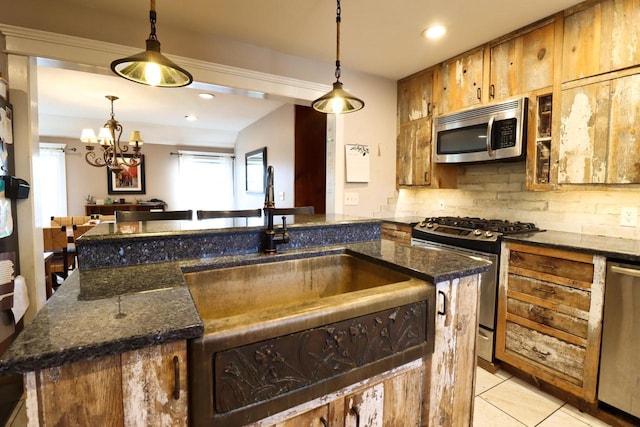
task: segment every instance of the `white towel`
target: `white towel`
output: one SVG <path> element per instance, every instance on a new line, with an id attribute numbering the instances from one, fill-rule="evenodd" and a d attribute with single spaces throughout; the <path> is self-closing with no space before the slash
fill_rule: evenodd
<path id="1" fill-rule="evenodd" d="M 30 303 L 28 292 L 25 280 L 23 276 L 19 275 L 15 278 L 14 285 L 14 301 L 13 305 L 12 310 L 14 317 L 16 323 L 23 317 Z"/>

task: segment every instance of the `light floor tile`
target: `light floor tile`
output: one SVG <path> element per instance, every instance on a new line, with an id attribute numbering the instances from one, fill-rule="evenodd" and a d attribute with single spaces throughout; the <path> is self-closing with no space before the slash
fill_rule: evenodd
<path id="1" fill-rule="evenodd" d="M 568 413 L 561 410 L 558 410 L 548 417 L 541 423 L 537 425 L 540 427 L 589 427 L 589 424 L 585 423 L 578 419 L 573 417 Z"/>
<path id="2" fill-rule="evenodd" d="M 532 427 L 541 422 L 563 405 L 562 401 L 546 394 L 534 387 L 516 378 L 511 378 L 505 381 L 482 394 L 481 397 L 496 407 L 509 414 L 516 416 L 519 421 L 528 426 Z"/>
<path id="3" fill-rule="evenodd" d="M 474 410 L 473 427 L 524 427 L 524 425 L 515 419 L 486 401 L 479 397 L 476 397 L 474 403 Z"/>
<path id="4" fill-rule="evenodd" d="M 581 421 L 587 425 L 593 427 L 606 427 L 610 426 L 610 425 L 592 416 L 580 411 L 576 408 L 570 405 L 566 404 L 560 409 L 560 412 L 564 412 Z"/>
<path id="5" fill-rule="evenodd" d="M 476 368 L 476 374 L 475 397 L 503 382 L 504 380 L 496 375 L 481 368 Z"/>
<path id="6" fill-rule="evenodd" d="M 509 373 L 503 370 L 498 370 L 494 375 L 503 380 L 506 380 L 512 377 L 512 374 Z"/>

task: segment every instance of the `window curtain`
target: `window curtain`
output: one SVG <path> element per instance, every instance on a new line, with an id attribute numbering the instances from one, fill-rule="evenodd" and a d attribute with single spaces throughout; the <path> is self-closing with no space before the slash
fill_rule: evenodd
<path id="1" fill-rule="evenodd" d="M 234 196 L 234 164 L 233 157 L 229 154 L 189 151 L 180 150 L 178 154 L 179 158 L 179 178 L 180 184 L 178 192 L 179 196 L 179 204 L 183 209 L 204 210 L 233 210 L 235 205 Z"/>
<path id="2" fill-rule="evenodd" d="M 42 226 L 47 227 L 52 216 L 67 216 L 66 168 L 65 161 L 65 144 L 39 143 L 39 156 L 35 157 L 34 178 L 36 185 L 34 185 L 34 192 L 40 201 L 40 214 Z"/>

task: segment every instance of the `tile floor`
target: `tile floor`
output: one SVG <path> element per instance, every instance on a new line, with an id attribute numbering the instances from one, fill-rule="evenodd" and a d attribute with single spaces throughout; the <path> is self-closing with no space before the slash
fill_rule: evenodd
<path id="1" fill-rule="evenodd" d="M 481 368 L 477 368 L 474 410 L 474 420 L 473 427 L 531 427 L 535 426 L 544 427 L 601 427 L 610 425 L 584 413 L 560 400 L 541 391 L 535 387 L 503 371 L 493 374 Z"/>
<path id="2" fill-rule="evenodd" d="M 474 421 L 473 427 L 522 427 L 526 426 L 553 427 L 603 427 L 609 425 L 601 421 L 579 411 L 575 408 L 502 371 L 493 374 L 481 368 L 477 368 Z M 22 399 L 4 427 L 26 427 L 26 416 L 24 403 Z"/>

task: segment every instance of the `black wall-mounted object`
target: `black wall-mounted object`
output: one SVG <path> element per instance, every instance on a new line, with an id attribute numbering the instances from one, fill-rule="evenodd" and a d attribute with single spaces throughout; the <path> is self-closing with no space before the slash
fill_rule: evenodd
<path id="1" fill-rule="evenodd" d="M 5 175 L 1 177 L 5 183 L 5 197 L 12 199 L 25 199 L 29 197 L 30 186 L 28 182 L 20 178 L 13 176 Z"/>

